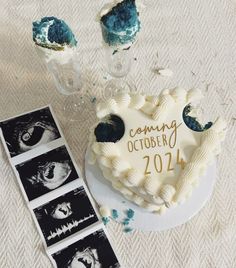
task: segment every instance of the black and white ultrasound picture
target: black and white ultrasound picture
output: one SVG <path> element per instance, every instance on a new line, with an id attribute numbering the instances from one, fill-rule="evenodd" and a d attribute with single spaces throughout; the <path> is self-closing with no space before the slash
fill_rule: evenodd
<path id="1" fill-rule="evenodd" d="M 97 231 L 67 247 L 58 252 L 54 253 L 52 256 L 56 263 L 58 268 L 116 268 L 121 267 L 113 250 L 103 230 L 102 229 Z"/>
<path id="2" fill-rule="evenodd" d="M 62 146 L 37 157 L 33 158 L 22 163 L 17 165 L 16 168 L 26 193 L 29 200 L 30 201 L 51 191 L 67 183 L 79 178 L 75 168 L 68 152 L 65 146 Z"/>
<path id="3" fill-rule="evenodd" d="M 83 186 L 78 188 L 45 204 L 33 210 L 36 217 L 45 239 L 47 246 L 50 246 L 75 233 L 85 228 L 98 221 L 98 219 L 90 201 Z"/>
<path id="4" fill-rule="evenodd" d="M 61 137 L 60 134 L 52 115 L 50 111 L 49 107 L 40 110 L 36 111 L 10 119 L 0 123 L 5 141 L 9 152 L 11 157 L 13 157 L 37 147 L 43 144 L 46 144 Z"/>

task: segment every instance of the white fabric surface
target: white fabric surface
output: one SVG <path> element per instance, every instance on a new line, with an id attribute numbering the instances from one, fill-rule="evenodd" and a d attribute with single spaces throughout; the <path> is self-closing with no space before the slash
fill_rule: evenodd
<path id="1" fill-rule="evenodd" d="M 227 119 L 229 128 L 227 138 L 218 162 L 219 174 L 212 197 L 203 210 L 187 223 L 175 229 L 162 232 L 142 232 L 136 231 L 131 234 L 123 234 L 121 226 L 111 223 L 107 228 L 126 268 L 170 268 L 174 267 L 199 268 L 229 268 L 236 267 L 236 230 L 235 209 L 236 177 L 235 172 L 236 146 L 236 99 L 235 95 L 236 79 L 236 2 L 232 0 L 148 0 L 142 15 L 142 30 L 134 50 L 135 58 L 129 78 L 136 83 L 138 90 L 157 94 L 162 88 L 180 85 L 186 88 L 198 87 L 204 91 L 206 97 L 203 102 L 203 107 L 207 109 L 212 119 L 221 114 Z M 68 124 L 59 111 L 64 97 L 57 92 L 52 79 L 35 52 L 31 36 L 31 22 L 45 15 L 54 15 L 64 19 L 72 28 L 78 38 L 84 65 L 83 72 L 85 78 L 91 82 L 90 91 L 99 98 L 106 76 L 99 25 L 95 21 L 95 15 L 106 1 L 69 0 L 65 1 L 27 0 L 2 0 L 0 10 L 0 71 L 1 77 L 0 120 L 50 103 L 55 110 L 76 161 L 82 166 L 85 151 L 88 140 L 88 127 L 94 123 L 94 111 L 89 111 L 87 120 L 81 123 Z M 44 251 L 41 240 L 37 232 L 8 162 L 2 146 L 1 145 L 0 175 L 0 268 L 40 268 L 52 267 Z M 159 77 L 153 70 L 158 67 L 169 67 L 175 73 L 172 78 Z"/>

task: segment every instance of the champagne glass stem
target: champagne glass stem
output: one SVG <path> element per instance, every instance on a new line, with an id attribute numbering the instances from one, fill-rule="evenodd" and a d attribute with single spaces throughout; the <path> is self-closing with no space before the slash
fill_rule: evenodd
<path id="1" fill-rule="evenodd" d="M 63 105 L 61 108 L 66 118 L 71 121 L 85 121 L 87 118 L 87 113 L 88 109 L 92 109 L 92 105 L 89 97 L 87 93 L 85 93 L 85 85 L 84 85 L 81 73 L 81 56 L 76 49 L 66 49 L 63 51 L 55 51 L 45 48 L 37 48 L 40 56 L 44 61 L 46 65 L 48 70 L 52 76 L 54 80 L 56 87 L 59 92 L 65 96 Z"/>
<path id="2" fill-rule="evenodd" d="M 132 63 L 132 51 L 131 47 L 124 49 L 105 46 L 105 54 L 107 66 L 107 70 L 108 72 L 112 77 L 112 79 L 108 81 L 105 85 L 104 90 L 104 97 L 107 98 L 112 97 L 116 94 L 120 92 L 131 92 L 136 91 L 136 89 L 134 85 L 126 80 L 127 75 L 130 71 Z"/>

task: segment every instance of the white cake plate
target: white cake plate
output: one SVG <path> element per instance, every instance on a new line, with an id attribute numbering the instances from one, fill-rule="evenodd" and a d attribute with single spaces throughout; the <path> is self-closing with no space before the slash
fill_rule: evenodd
<path id="1" fill-rule="evenodd" d="M 192 196 L 183 204 L 169 209 L 162 215 L 155 214 L 148 212 L 127 200 L 117 191 L 113 189 L 110 182 L 105 179 L 97 165 L 90 165 L 88 162 L 88 151 L 85 157 L 85 174 L 88 186 L 93 197 L 100 206 L 105 205 L 112 209 L 116 209 L 118 212 L 117 222 L 123 222 L 126 216 L 126 211 L 131 208 L 134 212 L 134 220 L 130 222 L 129 228 L 137 229 L 147 231 L 158 231 L 170 229 L 185 223 L 198 213 L 204 206 L 211 195 L 213 190 L 216 179 L 216 159 L 208 168 L 204 176 L 201 177 L 199 184 L 193 191 Z"/>

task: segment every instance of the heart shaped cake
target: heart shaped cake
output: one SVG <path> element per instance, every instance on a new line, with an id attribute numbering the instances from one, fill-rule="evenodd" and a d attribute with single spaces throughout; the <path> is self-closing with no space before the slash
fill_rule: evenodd
<path id="1" fill-rule="evenodd" d="M 97 115 L 99 122 L 91 132 L 90 141 L 90 163 L 98 165 L 106 179 L 110 181 L 112 186 L 129 200 L 151 212 L 163 213 L 168 208 L 176 205 L 184 201 L 191 196 L 192 191 L 210 163 L 220 151 L 220 144 L 224 140 L 226 129 L 226 123 L 221 117 L 217 118 L 214 123 L 200 124 L 198 117 L 199 108 L 194 109 L 193 104 L 203 97 L 200 91 L 195 89 L 187 91 L 181 88 L 177 88 L 169 90 L 165 90 L 158 96 L 146 96 L 142 94 L 120 93 L 113 98 L 97 105 Z"/>

